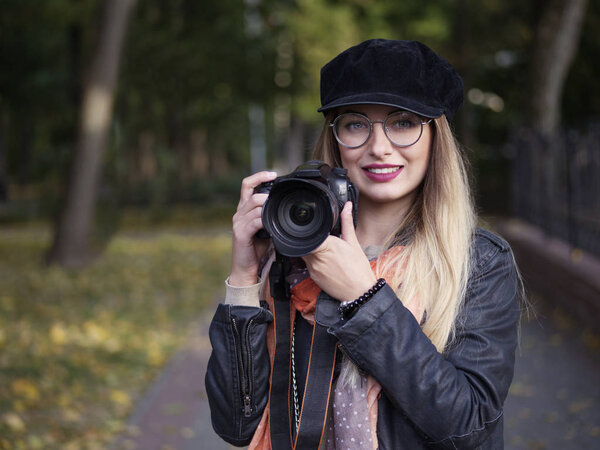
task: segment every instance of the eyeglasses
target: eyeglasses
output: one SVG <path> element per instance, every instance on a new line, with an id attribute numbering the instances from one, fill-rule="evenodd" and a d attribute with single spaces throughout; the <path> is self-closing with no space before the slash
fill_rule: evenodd
<path id="1" fill-rule="evenodd" d="M 334 121 L 328 125 L 333 128 L 334 135 L 339 144 L 349 149 L 355 149 L 365 144 L 371 136 L 374 123 L 382 123 L 387 138 L 395 145 L 399 147 L 408 147 L 416 143 L 421 137 L 423 130 L 423 126 L 430 123 L 432 119 L 425 121 L 414 113 L 406 111 L 400 111 L 390 115 L 384 120 L 376 120 L 372 121 L 364 115 L 357 113 L 344 113 L 336 117 Z"/>

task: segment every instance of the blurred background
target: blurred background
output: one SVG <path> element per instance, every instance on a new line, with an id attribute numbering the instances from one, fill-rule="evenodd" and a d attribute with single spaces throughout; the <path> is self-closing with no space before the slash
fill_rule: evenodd
<path id="1" fill-rule="evenodd" d="M 564 377 L 540 391 L 536 372 L 559 364 L 550 357 L 518 375 L 507 406 L 515 431 L 508 428 L 507 443 L 515 448 L 592 448 L 600 442 L 599 391 L 584 384 L 578 397 L 568 389 L 578 380 L 598 380 L 600 285 L 600 70 L 600 3 L 586 0 L 467 0 L 422 2 L 409 0 L 221 0 L 3 0 L 0 5 L 0 448 L 105 448 L 118 437 L 125 448 L 192 448 L 155 437 L 141 445 L 145 396 L 166 370 L 182 360 L 173 357 L 193 340 L 200 367 L 192 382 L 199 407 L 204 407 L 202 363 L 206 356 L 206 339 L 195 334 L 209 320 L 229 269 L 229 229 L 242 177 L 268 167 L 285 174 L 309 156 L 322 122 L 319 107 L 319 68 L 345 48 L 370 38 L 420 39 L 451 62 L 465 81 L 465 103 L 452 125 L 472 164 L 477 204 L 484 224 L 501 233 L 513 245 L 535 310 L 531 342 L 525 326 L 523 351 L 552 355 L 566 345 L 565 355 L 582 357 L 581 367 L 566 359 Z M 198 421 L 170 426 L 169 438 L 189 443 L 202 439 L 196 448 L 209 448 Z M 193 416 L 179 400 L 157 406 L 167 417 Z M 545 431 L 566 427 L 564 433 L 545 441 L 530 423 L 536 418 Z M 540 398 L 554 397 L 554 405 L 525 404 Z M 547 335 L 536 335 L 541 322 Z"/>

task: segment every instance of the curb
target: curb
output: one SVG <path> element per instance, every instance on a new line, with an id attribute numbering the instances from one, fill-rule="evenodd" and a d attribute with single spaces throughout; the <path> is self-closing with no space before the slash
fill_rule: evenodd
<path id="1" fill-rule="evenodd" d="M 581 249 L 575 248 L 558 239 L 553 237 L 536 227 L 517 219 L 497 220 L 493 226 L 511 245 L 527 289 L 539 294 L 553 304 L 562 308 L 577 318 L 581 324 L 596 332 L 600 332 L 600 259 Z"/>

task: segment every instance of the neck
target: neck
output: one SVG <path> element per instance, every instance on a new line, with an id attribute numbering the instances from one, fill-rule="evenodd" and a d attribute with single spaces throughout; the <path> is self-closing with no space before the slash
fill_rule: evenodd
<path id="1" fill-rule="evenodd" d="M 379 246 L 383 245 L 386 239 L 395 232 L 402 221 L 408 210 L 409 204 L 383 203 L 376 203 L 364 201 L 359 203 L 358 218 L 356 232 L 360 244 L 364 247 L 371 245 L 375 245 Z"/>

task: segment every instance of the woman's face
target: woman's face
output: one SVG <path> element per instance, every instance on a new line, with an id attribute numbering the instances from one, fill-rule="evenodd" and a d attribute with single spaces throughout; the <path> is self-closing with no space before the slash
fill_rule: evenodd
<path id="1" fill-rule="evenodd" d="M 415 195 L 418 187 L 424 178 L 428 164 L 432 137 L 431 125 L 423 125 L 423 131 L 419 141 L 408 147 L 400 147 L 393 144 L 387 137 L 384 131 L 382 123 L 374 123 L 371 135 L 367 141 L 359 147 L 351 149 L 338 144 L 342 166 L 348 170 L 348 175 L 351 180 L 359 189 L 359 205 L 388 203 L 395 204 L 403 211 L 407 211 Z M 398 111 L 398 108 L 376 105 L 353 105 L 339 109 L 338 114 L 349 112 L 356 112 L 368 117 L 372 121 L 383 121 L 391 114 Z"/>

